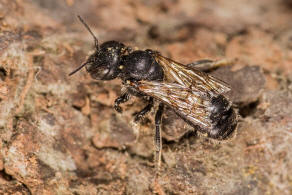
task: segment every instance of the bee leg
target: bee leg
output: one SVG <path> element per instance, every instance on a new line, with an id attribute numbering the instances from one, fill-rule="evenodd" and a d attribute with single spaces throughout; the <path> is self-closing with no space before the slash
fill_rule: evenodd
<path id="1" fill-rule="evenodd" d="M 127 102 L 130 98 L 130 94 L 126 92 L 124 93 L 115 100 L 114 107 L 117 112 L 122 113 L 122 109 L 119 105 L 122 103 L 123 103 Z"/>
<path id="2" fill-rule="evenodd" d="M 150 97 L 148 101 L 148 105 L 141 110 L 141 111 L 136 114 L 134 121 L 137 122 L 145 115 L 151 110 L 154 104 L 154 101 L 152 97 Z"/>
<path id="3" fill-rule="evenodd" d="M 215 61 L 207 59 L 203 59 L 201 60 L 200 60 L 193 62 L 189 64 L 186 65 L 188 66 L 198 66 L 204 64 L 212 63 Z"/>
<path id="4" fill-rule="evenodd" d="M 163 102 L 162 104 L 161 102 L 155 116 L 155 128 L 156 126 L 154 139 L 155 149 L 155 159 L 157 163 L 157 170 L 159 170 L 161 163 L 161 159 L 162 143 L 161 130 L 160 128 L 162 117 L 164 106 Z"/>
<path id="5" fill-rule="evenodd" d="M 229 60 L 225 59 L 214 61 L 206 59 L 201 60 L 197 61 L 196 61 L 192 63 L 186 65 L 189 67 L 194 67 L 202 71 L 209 71 L 216 68 L 223 66 L 227 66 L 233 64 L 234 62 L 233 60 Z"/>

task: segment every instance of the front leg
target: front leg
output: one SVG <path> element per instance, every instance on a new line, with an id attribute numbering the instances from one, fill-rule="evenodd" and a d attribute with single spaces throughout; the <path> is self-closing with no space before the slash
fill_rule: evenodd
<path id="1" fill-rule="evenodd" d="M 129 93 L 127 92 L 124 93 L 115 100 L 114 107 L 117 112 L 122 113 L 122 109 L 119 105 L 122 103 L 123 103 L 127 102 L 130 98 L 131 97 Z"/>
<path id="2" fill-rule="evenodd" d="M 155 117 L 155 134 L 154 138 L 155 150 L 155 160 L 157 164 L 157 170 L 159 170 L 161 162 L 161 158 L 162 144 L 161 130 L 160 127 L 163 113 L 164 105 L 163 103 L 160 103 L 157 111 Z"/>
<path id="3" fill-rule="evenodd" d="M 148 105 L 141 110 L 141 111 L 136 114 L 134 121 L 137 122 L 145 115 L 151 110 L 154 104 L 154 101 L 152 97 L 150 97 L 148 101 Z"/>

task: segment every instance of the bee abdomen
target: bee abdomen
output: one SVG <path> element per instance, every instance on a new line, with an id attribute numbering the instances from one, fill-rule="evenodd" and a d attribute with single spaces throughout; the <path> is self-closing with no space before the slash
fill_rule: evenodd
<path id="1" fill-rule="evenodd" d="M 229 137 L 236 128 L 237 124 L 237 117 L 236 113 L 231 105 L 230 101 L 228 101 L 223 95 L 219 95 L 217 96 L 212 98 L 211 101 L 211 109 L 210 120 L 212 121 L 213 127 L 213 128 L 208 131 L 208 136 L 215 139 L 225 139 Z"/>

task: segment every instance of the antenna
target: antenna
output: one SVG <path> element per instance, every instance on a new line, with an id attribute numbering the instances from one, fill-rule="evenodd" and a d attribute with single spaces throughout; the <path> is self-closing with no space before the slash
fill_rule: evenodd
<path id="1" fill-rule="evenodd" d="M 93 37 L 94 39 L 96 49 L 100 48 L 98 46 L 98 39 L 97 38 L 91 30 L 89 26 L 87 24 L 81 17 L 82 16 L 78 15 L 77 16 L 80 21 L 85 27 Z"/>
<path id="2" fill-rule="evenodd" d="M 73 75 L 74 74 L 84 67 L 87 63 L 88 65 L 88 61 L 84 63 L 76 69 L 69 74 L 69 76 Z"/>
<path id="3" fill-rule="evenodd" d="M 95 46 L 96 49 L 99 50 L 98 41 L 97 37 L 94 34 L 91 30 L 89 26 L 87 24 L 82 18 L 80 15 L 77 15 L 77 16 L 81 23 L 82 23 L 92 36 L 94 38 Z M 69 76 L 73 75 L 74 74 L 84 67 L 87 63 L 88 65 L 88 61 L 87 61 L 84 63 L 69 74 Z"/>

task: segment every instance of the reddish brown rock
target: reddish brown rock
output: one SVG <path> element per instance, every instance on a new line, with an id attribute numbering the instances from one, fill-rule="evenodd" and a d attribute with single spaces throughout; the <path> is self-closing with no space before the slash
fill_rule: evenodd
<path id="1" fill-rule="evenodd" d="M 0 179 L 0 194 L 186 194 L 291 194 L 292 157 L 291 152 L 292 109 L 291 104 L 291 8 L 288 1 L 278 0 L 255 1 L 243 0 L 234 2 L 221 0 L 194 1 L 192 0 L 180 1 L 161 0 L 157 1 L 104 1 L 38 1 L 0 1 Z M 201 59 L 226 59 L 235 61 L 233 66 L 216 69 L 210 73 L 230 84 L 233 90 L 226 95 L 234 102 L 240 118 L 236 136 L 229 140 L 222 142 L 207 139 L 199 135 L 170 109 L 166 109 L 163 119 L 163 156 L 160 176 L 156 179 L 153 158 L 154 109 L 138 124 L 133 124 L 133 114 L 145 106 L 146 101 L 140 98 L 135 98 L 126 104 L 122 105 L 124 112 L 118 115 L 113 108 L 113 101 L 121 93 L 120 80 L 102 82 L 91 79 L 84 69 L 69 78 L 68 74 L 84 61 L 93 48 L 93 41 L 91 36 L 74 16 L 78 13 L 86 20 L 101 42 L 113 39 L 121 41 L 134 47 L 149 48 L 160 51 L 164 55 L 184 64 Z"/>

